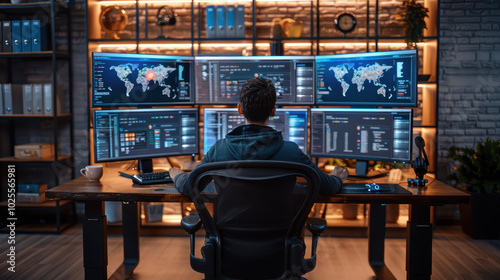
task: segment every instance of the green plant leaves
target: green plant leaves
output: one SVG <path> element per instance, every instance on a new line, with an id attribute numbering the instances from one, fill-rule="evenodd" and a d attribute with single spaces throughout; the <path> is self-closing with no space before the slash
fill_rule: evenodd
<path id="1" fill-rule="evenodd" d="M 459 147 L 450 147 L 448 157 L 459 162 L 460 164 L 457 169 L 458 173 L 458 182 L 467 184 L 472 192 L 484 192 L 489 193 L 496 192 L 500 192 L 500 141 L 494 141 L 488 138 L 485 143 L 478 143 L 475 149 Z"/>

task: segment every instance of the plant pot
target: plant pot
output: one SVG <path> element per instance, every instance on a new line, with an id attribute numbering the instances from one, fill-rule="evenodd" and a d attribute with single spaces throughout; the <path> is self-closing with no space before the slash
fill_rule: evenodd
<path id="1" fill-rule="evenodd" d="M 460 204 L 459 207 L 463 232 L 475 239 L 500 239 L 500 225 L 499 221 L 500 215 L 500 193 L 493 193 L 489 194 L 485 193 L 471 193 L 471 204 Z"/>

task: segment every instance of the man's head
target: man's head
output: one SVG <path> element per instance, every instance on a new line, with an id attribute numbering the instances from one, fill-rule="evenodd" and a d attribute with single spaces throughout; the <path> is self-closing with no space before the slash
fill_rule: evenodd
<path id="1" fill-rule="evenodd" d="M 263 78 L 255 78 L 249 80 L 243 84 L 240 94 L 239 103 L 238 107 L 240 112 L 249 122 L 262 123 L 266 123 L 268 118 L 274 115 L 276 99 L 276 91 L 274 86 L 271 81 Z"/>

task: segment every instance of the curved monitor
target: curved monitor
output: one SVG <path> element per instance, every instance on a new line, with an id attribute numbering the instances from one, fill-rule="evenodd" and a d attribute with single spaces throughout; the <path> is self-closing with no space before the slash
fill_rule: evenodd
<path id="1" fill-rule="evenodd" d="M 170 108 L 168 109 L 131 109 L 109 110 L 95 110 L 93 115 L 94 133 L 94 148 L 95 162 L 103 162 L 123 160 L 148 159 L 160 157 L 197 154 L 199 150 L 198 123 L 198 112 L 196 108 Z"/>
<path id="2" fill-rule="evenodd" d="M 316 105 L 359 106 L 365 106 L 376 107 L 380 106 L 391 107 L 417 107 L 417 50 L 404 50 L 402 51 L 395 51 L 360 53 L 316 56 Z"/>
<path id="3" fill-rule="evenodd" d="M 222 139 L 235 128 L 245 124 L 245 118 L 239 114 L 236 108 L 204 108 L 204 115 L 203 140 L 203 153 L 206 154 L 210 148 L 217 140 Z M 278 108 L 273 118 L 269 119 L 268 125 L 276 130 L 282 131 L 283 139 L 295 142 L 305 154 L 307 151 L 307 141 L 308 109 L 304 108 Z"/>
<path id="4" fill-rule="evenodd" d="M 193 88 L 194 74 L 192 70 L 193 57 L 122 53 L 105 53 L 93 52 L 92 57 L 91 73 L 92 77 L 91 87 L 92 93 L 92 107 L 147 106 L 174 105 L 189 105 L 194 103 Z"/>
<path id="5" fill-rule="evenodd" d="M 277 96 L 277 100 L 276 104 L 283 105 L 314 105 L 314 56 L 265 56 L 217 57 L 195 57 L 195 64 L 196 88 L 196 104 L 237 104 L 239 101 L 239 95 L 243 83 L 252 78 L 261 77 L 271 80 L 276 88 Z"/>
<path id="6" fill-rule="evenodd" d="M 311 113 L 311 156 L 355 159 L 360 160 L 371 160 L 409 163 L 411 159 L 412 139 L 412 109 L 363 109 L 341 108 L 312 108 Z"/>

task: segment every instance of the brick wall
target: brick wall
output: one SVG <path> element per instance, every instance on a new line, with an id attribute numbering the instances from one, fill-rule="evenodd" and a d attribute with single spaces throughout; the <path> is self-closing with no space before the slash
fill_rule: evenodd
<path id="1" fill-rule="evenodd" d="M 445 180 L 448 169 L 448 148 L 453 145 L 472 147 L 479 141 L 483 141 L 488 137 L 496 140 L 500 139 L 500 1 L 494 0 L 467 0 L 463 1 L 441 0 L 440 23 L 440 43 L 439 47 L 440 57 L 440 66 L 438 118 L 438 178 Z"/>

